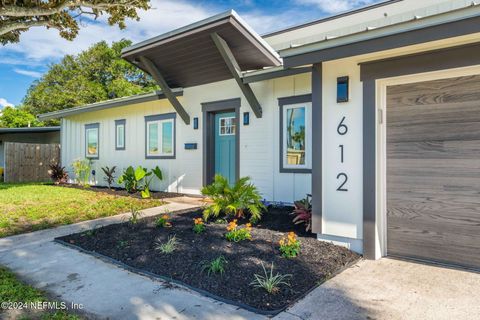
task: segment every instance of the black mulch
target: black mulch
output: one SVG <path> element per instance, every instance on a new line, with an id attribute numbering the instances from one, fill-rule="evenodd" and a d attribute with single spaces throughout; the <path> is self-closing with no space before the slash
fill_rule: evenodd
<path id="1" fill-rule="evenodd" d="M 82 186 L 75 184 L 61 184 L 57 186 L 63 187 L 94 191 L 95 192 L 100 192 L 120 196 L 125 196 L 137 198 L 142 198 L 140 192 L 132 193 L 127 192 L 124 188 L 111 188 L 100 186 L 91 186 L 86 188 Z M 151 191 L 151 198 L 156 199 L 164 199 L 184 196 L 184 194 L 171 192 Z"/>
<path id="2" fill-rule="evenodd" d="M 109 257 L 133 267 L 182 282 L 226 299 L 241 303 L 265 311 L 280 310 L 290 305 L 320 284 L 360 258 L 360 256 L 345 248 L 316 240 L 312 235 L 304 231 L 302 226 L 293 227 L 291 221 L 290 208 L 274 208 L 270 207 L 263 220 L 252 231 L 252 240 L 235 243 L 231 243 L 225 240 L 226 224 L 209 223 L 204 234 L 196 234 L 192 231 L 193 219 L 201 216 L 201 210 L 185 211 L 174 214 L 171 220 L 173 226 L 169 228 L 155 228 L 154 217 L 150 217 L 133 226 L 127 222 L 108 226 L 97 229 L 93 232 L 85 232 L 58 238 L 65 242 Z M 256 274 L 263 274 L 261 263 L 269 270 L 272 262 L 274 263 L 274 273 L 291 274 L 290 286 L 282 286 L 276 294 L 269 294 L 262 289 L 253 288 L 250 284 Z M 297 258 L 289 259 L 281 257 L 278 248 L 278 242 L 285 232 L 296 230 L 301 244 L 301 253 Z M 225 274 L 208 276 L 206 272 L 202 272 L 202 264 L 219 256 L 224 256 L 228 262 Z M 162 243 L 175 234 L 180 246 L 172 254 L 162 254 L 159 250 L 155 250 L 157 240 Z"/>

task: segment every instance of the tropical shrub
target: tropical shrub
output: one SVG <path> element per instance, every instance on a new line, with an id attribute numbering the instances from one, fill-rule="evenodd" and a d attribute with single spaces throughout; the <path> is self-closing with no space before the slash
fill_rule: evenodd
<path id="1" fill-rule="evenodd" d="M 195 218 L 194 221 L 193 231 L 198 234 L 202 233 L 204 232 L 206 228 L 202 218 Z"/>
<path id="2" fill-rule="evenodd" d="M 116 170 L 116 166 L 114 166 L 110 168 L 107 166 L 101 168 L 105 175 L 104 179 L 110 189 L 115 179 L 115 177 L 114 175 Z"/>
<path id="3" fill-rule="evenodd" d="M 58 163 L 53 163 L 49 165 L 49 169 L 48 172 L 51 178 L 55 184 L 66 183 L 68 179 L 68 175 L 65 169 L 65 167 L 63 167 L 57 162 Z"/>
<path id="4" fill-rule="evenodd" d="M 249 284 L 256 288 L 262 288 L 266 290 L 270 294 L 274 294 L 278 292 L 280 285 L 290 286 L 289 282 L 286 280 L 293 275 L 287 274 L 283 275 L 278 273 L 275 275 L 273 275 L 273 270 L 274 266 L 273 262 L 271 265 L 270 272 L 267 272 L 265 267 L 262 262 L 262 266 L 264 275 L 254 274 L 254 280 Z"/>
<path id="5" fill-rule="evenodd" d="M 168 238 L 167 242 L 163 243 L 159 242 L 158 243 L 157 247 L 155 249 L 160 251 L 165 254 L 169 254 L 176 250 L 178 243 L 177 239 L 175 235 L 173 235 Z"/>
<path id="6" fill-rule="evenodd" d="M 134 193 L 140 191 L 143 198 L 151 198 L 150 185 L 152 181 L 154 176 L 161 180 L 163 179 L 162 171 L 157 166 L 149 172 L 148 169 L 139 166 L 135 169 L 130 165 L 123 173 L 120 177 L 118 181 L 119 184 L 124 184 L 126 190 L 130 193 Z"/>
<path id="7" fill-rule="evenodd" d="M 297 238 L 296 234 L 293 232 L 289 232 L 287 236 L 282 237 L 279 242 L 280 248 L 280 253 L 281 251 L 283 257 L 288 258 L 293 258 L 297 256 L 300 252 L 301 243 L 300 242 Z"/>
<path id="8" fill-rule="evenodd" d="M 251 235 L 251 230 L 252 228 L 250 223 L 247 223 L 244 227 L 240 227 L 237 225 L 237 221 L 236 219 L 232 221 L 227 225 L 227 231 L 228 231 L 225 235 L 225 236 L 228 241 L 237 242 L 245 240 L 251 240 L 252 236 Z"/>
<path id="9" fill-rule="evenodd" d="M 72 164 L 73 169 L 75 174 L 77 183 L 85 187 L 90 185 L 89 184 L 92 161 L 89 159 L 82 159 L 84 160 L 76 159 Z"/>
<path id="10" fill-rule="evenodd" d="M 163 214 L 162 216 L 158 217 L 155 221 L 155 223 L 156 227 L 160 227 L 164 228 L 165 227 L 171 227 L 172 225 L 170 221 L 169 223 L 170 217 L 168 214 Z"/>
<path id="11" fill-rule="evenodd" d="M 256 222 L 260 219 L 263 212 L 266 208 L 262 201 L 262 197 L 256 187 L 251 183 L 249 183 L 250 179 L 249 177 L 245 177 L 241 178 L 231 187 L 226 178 L 220 175 L 216 175 L 212 184 L 206 186 L 201 190 L 202 194 L 210 198 L 212 203 L 205 208 L 203 212 L 203 216 L 205 220 L 212 216 L 216 218 L 222 213 L 233 215 L 237 218 L 243 218 L 247 210 L 250 215 L 250 222 Z"/>
<path id="12" fill-rule="evenodd" d="M 292 213 L 296 217 L 292 220 L 294 224 L 299 224 L 304 223 L 306 227 L 306 231 L 311 231 L 312 227 L 312 212 L 311 195 L 307 194 L 306 198 L 294 202 L 295 208 Z"/>
<path id="13" fill-rule="evenodd" d="M 202 273 L 203 271 L 207 270 L 208 277 L 211 273 L 223 275 L 225 271 L 225 266 L 228 262 L 227 261 L 223 256 L 220 256 L 209 262 L 205 262 L 202 267 Z"/>

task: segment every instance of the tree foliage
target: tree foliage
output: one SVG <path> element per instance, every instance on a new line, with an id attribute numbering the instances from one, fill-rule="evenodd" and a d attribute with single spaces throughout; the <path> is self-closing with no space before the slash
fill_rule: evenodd
<path id="1" fill-rule="evenodd" d="M 43 113 L 69 108 L 111 99 L 153 91 L 158 88 L 150 76 L 121 58 L 121 50 L 132 43 L 128 40 L 122 40 L 109 46 L 106 42 L 99 42 L 88 49 L 77 55 L 66 55 L 59 63 L 51 65 L 49 70 L 38 80 L 34 82 L 28 91 L 23 101 L 27 110 L 36 115 Z"/>
<path id="2" fill-rule="evenodd" d="M 70 40 L 74 39 L 77 35 L 80 28 L 79 20 L 82 16 L 86 16 L 96 19 L 100 16 L 104 15 L 108 17 L 107 21 L 111 25 L 118 25 L 121 29 L 125 28 L 125 20 L 128 18 L 139 20 L 138 10 L 145 10 L 150 9 L 149 0 L 0 0 L 0 43 L 4 44 L 18 42 L 21 33 L 33 27 L 40 27 L 53 28 L 58 30 L 61 37 Z"/>
<path id="3" fill-rule="evenodd" d="M 7 128 L 15 128 L 32 126 L 33 127 L 41 126 L 44 124 L 37 120 L 35 116 L 23 108 L 5 107 L 0 113 L 0 127 Z"/>

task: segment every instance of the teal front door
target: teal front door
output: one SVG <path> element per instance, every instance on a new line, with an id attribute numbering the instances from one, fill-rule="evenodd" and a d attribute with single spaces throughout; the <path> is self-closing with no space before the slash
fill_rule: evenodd
<path id="1" fill-rule="evenodd" d="M 237 128 L 236 125 L 235 112 L 216 113 L 215 116 L 215 174 L 219 174 L 227 178 L 230 184 L 235 183 L 236 179 L 236 132 Z"/>

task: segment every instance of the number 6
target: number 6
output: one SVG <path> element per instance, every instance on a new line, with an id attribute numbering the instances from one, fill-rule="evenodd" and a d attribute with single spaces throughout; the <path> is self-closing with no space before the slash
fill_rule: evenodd
<path id="1" fill-rule="evenodd" d="M 346 117 L 344 116 L 339 124 L 337 128 L 337 133 L 340 135 L 344 135 L 348 132 L 348 128 L 343 122 L 345 121 Z"/>

